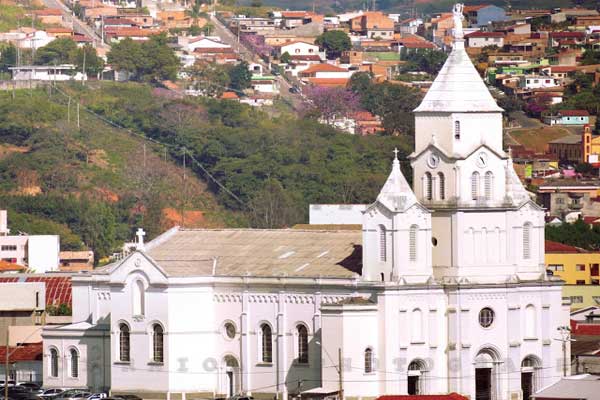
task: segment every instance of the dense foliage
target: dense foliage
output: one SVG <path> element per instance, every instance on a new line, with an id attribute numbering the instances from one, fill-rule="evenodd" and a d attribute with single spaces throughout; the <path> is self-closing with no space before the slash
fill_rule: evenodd
<path id="1" fill-rule="evenodd" d="M 554 241 L 582 248 L 587 250 L 600 251 L 600 226 L 591 226 L 582 220 L 578 220 L 574 223 L 570 224 L 565 223 L 557 226 L 546 226 L 545 232 L 547 240 Z"/>
<path id="2" fill-rule="evenodd" d="M 339 57 L 343 51 L 348 51 L 351 47 L 351 42 L 349 37 L 344 31 L 338 30 L 332 30 L 325 32 L 316 38 L 315 43 L 325 50 L 326 54 L 329 59 L 335 59 Z"/>
<path id="3" fill-rule="evenodd" d="M 348 87 L 360 97 L 360 102 L 362 107 L 376 115 L 382 117 L 384 127 L 388 135 L 395 135 L 402 134 L 412 139 L 414 135 L 414 117 L 411 111 L 417 107 L 422 98 L 422 94 L 418 90 L 401 85 L 388 82 L 380 83 L 374 83 L 368 73 L 364 72 L 352 74 Z"/>
<path id="4" fill-rule="evenodd" d="M 208 99 L 188 100 L 174 100 L 152 96 L 147 87 L 134 85 L 120 86 L 106 85 L 102 91 L 97 90 L 95 96 L 89 99 L 91 108 L 119 123 L 137 130 L 154 139 L 180 147 L 185 147 L 203 166 L 238 198 L 233 197 L 212 181 L 208 182 L 224 205 L 231 209 L 247 212 L 252 219 L 252 225 L 258 227 L 288 226 L 300 222 L 306 222 L 309 203 L 368 203 L 374 200 L 389 171 L 392 149 L 397 146 L 406 154 L 410 147 L 410 141 L 381 137 L 360 137 L 344 134 L 310 120 L 302 120 L 286 115 L 273 119 L 259 111 L 235 102 Z M 191 166 L 201 176 L 206 176 L 196 163 Z"/>
<path id="5" fill-rule="evenodd" d="M 112 45 L 111 49 L 107 55 L 108 62 L 118 69 L 129 72 L 133 80 L 148 82 L 157 82 L 176 79 L 177 73 L 180 67 L 180 62 L 172 49 L 168 46 L 166 34 L 153 35 L 148 41 L 141 42 L 137 42 L 127 38 L 119 42 Z"/>
<path id="6" fill-rule="evenodd" d="M 38 49 L 35 54 L 34 63 L 38 65 L 48 65 L 71 64 L 75 65 L 77 70 L 81 71 L 85 68 L 85 72 L 90 75 L 97 75 L 103 70 L 104 62 L 97 54 L 95 48 L 90 45 L 78 48 L 75 42 L 70 38 L 57 38 L 45 46 Z"/>
<path id="7" fill-rule="evenodd" d="M 439 50 L 429 49 L 418 51 L 409 51 L 408 53 L 404 47 L 401 53 L 401 59 L 407 62 L 401 66 L 401 72 L 425 72 L 431 75 L 436 75 L 442 67 L 448 56 L 446 52 Z"/>

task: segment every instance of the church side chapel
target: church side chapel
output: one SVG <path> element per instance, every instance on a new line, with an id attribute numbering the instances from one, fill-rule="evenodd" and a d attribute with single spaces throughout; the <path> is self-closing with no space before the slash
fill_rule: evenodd
<path id="1" fill-rule="evenodd" d="M 404 179 L 397 155 L 393 155 L 390 174 L 374 202 L 361 209 L 362 230 L 294 229 L 268 230 L 240 229 L 201 230 L 173 228 L 146 244 L 138 230 L 137 249 L 122 260 L 73 278 L 73 324 L 44 329 L 44 387 L 84 387 L 116 393 L 135 393 L 147 399 L 203 399 L 245 394 L 259 399 L 320 398 L 341 393 L 348 399 L 369 399 L 388 394 L 442 394 L 456 392 L 477 400 L 522 400 L 562 377 L 563 352 L 556 328 L 568 323 L 568 305 L 562 304 L 560 280 L 546 275 L 544 265 L 544 212 L 530 198 L 513 170 L 511 158 L 502 147 L 502 114 L 465 52 L 462 28 L 462 4 L 454 6 L 455 36 L 452 52 L 421 104 L 415 110 L 416 130 L 415 151 L 408 157 L 413 168 L 413 187 Z M 331 224 L 344 224 L 340 217 L 330 213 Z"/>

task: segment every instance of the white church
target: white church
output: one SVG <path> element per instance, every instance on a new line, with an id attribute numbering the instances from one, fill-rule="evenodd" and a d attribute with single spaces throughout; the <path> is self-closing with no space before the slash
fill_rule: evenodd
<path id="1" fill-rule="evenodd" d="M 337 229 L 315 224 L 311 229 L 254 230 L 250 229 L 200 230 L 173 228 L 145 245 L 140 232 L 137 250 L 116 263 L 73 278 L 73 324 L 44 329 L 44 385 L 50 387 L 80 387 L 141 395 L 146 399 L 209 399 L 241 394 L 266 399 L 343 397 L 350 399 L 371 399 L 384 394 L 442 394 L 456 392 L 477 400 L 524 400 L 537 390 L 561 379 L 563 354 L 558 327 L 568 324 L 568 305 L 561 302 L 562 281 L 546 275 L 544 264 L 544 211 L 531 200 L 512 168 L 511 157 L 502 148 L 502 110 L 497 106 L 465 52 L 461 27 L 462 8 L 455 6 L 455 41 L 451 54 L 419 107 L 415 109 L 416 129 L 415 151 L 410 155 L 414 187 L 410 187 L 402 173 L 399 160 L 394 157 L 389 177 L 373 204 L 362 206 L 322 206 L 321 222 L 339 225 L 359 221 L 363 229 Z"/>

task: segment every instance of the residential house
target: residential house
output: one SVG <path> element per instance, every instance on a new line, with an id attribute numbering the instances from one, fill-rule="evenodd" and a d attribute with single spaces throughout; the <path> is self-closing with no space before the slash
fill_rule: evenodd
<path id="1" fill-rule="evenodd" d="M 485 5 L 470 5 L 464 6 L 463 11 L 466 17 L 469 26 L 478 28 L 483 26 L 487 26 L 494 22 L 503 21 L 508 20 L 505 10 L 497 6 L 483 4 Z"/>
<path id="2" fill-rule="evenodd" d="M 324 54 L 319 51 L 319 46 L 311 43 L 299 41 L 295 41 L 273 46 L 274 50 L 275 56 L 279 58 L 286 53 L 290 56 L 316 56 L 320 59 L 325 59 Z"/>
<path id="3" fill-rule="evenodd" d="M 151 28 L 156 26 L 154 19 L 151 15 L 143 13 L 121 12 L 120 10 L 119 17 L 121 18 L 125 18 L 133 21 L 138 27 L 145 28 Z"/>
<path id="4" fill-rule="evenodd" d="M 62 37 L 72 37 L 74 34 L 73 30 L 69 28 L 63 27 L 53 27 L 49 28 L 44 29 L 48 34 L 53 36 L 57 38 Z"/>
<path id="5" fill-rule="evenodd" d="M 271 18 L 255 17 L 234 17 L 230 22 L 230 29 L 235 33 L 245 33 L 250 32 L 261 33 L 274 32 L 277 27 L 274 22 Z"/>
<path id="6" fill-rule="evenodd" d="M 63 11 L 59 9 L 51 8 L 35 10 L 32 13 L 36 20 L 43 24 L 54 25 L 62 25 L 64 21 L 63 16 Z"/>
<path id="7" fill-rule="evenodd" d="M 376 11 L 368 11 L 360 15 L 355 17 L 350 20 L 350 31 L 365 36 L 372 39 L 378 39 L 389 40 L 394 38 L 394 21 L 382 12 Z"/>
<path id="8" fill-rule="evenodd" d="M 298 75 L 302 81 L 318 86 L 345 86 L 353 72 L 348 69 L 325 63 L 326 64 L 315 64 L 300 72 Z"/>
<path id="9" fill-rule="evenodd" d="M 177 8 L 175 9 L 166 9 L 158 10 L 156 18 L 160 23 L 163 27 L 169 29 L 186 29 L 191 27 L 194 22 L 193 18 L 189 16 L 184 8 Z M 197 20 L 198 26 L 203 26 L 205 22 L 205 18 L 198 18 Z"/>
<path id="10" fill-rule="evenodd" d="M 18 33 L 13 37 L 19 37 L 15 40 L 11 40 L 18 48 L 25 49 L 36 50 L 47 45 L 56 39 L 56 36 L 52 35 L 45 31 L 41 30 L 36 30 L 32 32 L 27 32 L 23 34 Z"/>
<path id="11" fill-rule="evenodd" d="M 571 303 L 571 310 L 581 310 L 590 307 L 595 307 L 600 306 L 600 297 L 597 285 L 588 285 L 566 284 L 563 288 L 563 297 L 569 299 Z M 584 323 L 585 319 L 579 322 Z"/>
<path id="12" fill-rule="evenodd" d="M 94 259 L 94 255 L 93 251 L 85 250 L 81 251 L 62 251 L 59 253 L 60 271 L 67 272 L 90 271 L 93 269 Z"/>
<path id="13" fill-rule="evenodd" d="M 221 42 L 219 37 L 210 37 L 200 36 L 196 37 L 188 36 L 177 36 L 178 44 L 181 48 L 183 50 L 189 53 L 195 52 L 197 50 L 214 50 L 219 49 L 228 50 L 232 49 L 230 45 Z"/>
<path id="14" fill-rule="evenodd" d="M 552 66 L 543 67 L 541 70 L 548 75 L 558 79 L 565 85 L 567 78 L 572 76 L 577 70 L 575 66 L 550 65 Z"/>
<path id="15" fill-rule="evenodd" d="M 575 27 L 580 29 L 581 28 L 586 28 L 592 26 L 599 26 L 600 24 L 600 15 L 595 15 L 593 16 L 579 16 L 575 18 Z"/>
<path id="16" fill-rule="evenodd" d="M 554 88 L 552 87 L 560 86 L 560 81 L 557 79 L 549 76 L 537 75 L 526 75 L 520 77 L 520 82 L 519 86 L 522 88 L 527 89 Z"/>
<path id="17" fill-rule="evenodd" d="M 443 13 L 438 17 L 432 18 L 431 23 L 433 38 L 433 42 L 437 45 L 444 48 L 450 45 L 452 41 L 452 31 L 454 24 L 453 20 L 452 13 Z"/>
<path id="18" fill-rule="evenodd" d="M 600 215 L 600 207 L 599 196 L 600 182 L 591 180 L 581 180 L 562 178 L 564 179 L 547 179 L 539 185 L 536 193 L 538 200 L 544 207 L 550 216 L 558 216 L 569 222 L 575 221 L 583 215 L 588 215 L 593 216 Z"/>
<path id="19" fill-rule="evenodd" d="M 395 24 L 395 31 L 405 34 L 417 34 L 420 27 L 422 27 L 424 22 L 422 18 L 407 18 Z"/>
<path id="20" fill-rule="evenodd" d="M 275 95 L 279 94 L 279 82 L 276 76 L 266 75 L 252 75 L 250 84 L 255 93 Z"/>
<path id="21" fill-rule="evenodd" d="M 7 210 L 0 210 L 0 259 L 12 263 L 25 266 L 30 270 L 41 272 L 57 271 L 59 263 L 60 236 L 56 235 L 31 235 L 23 234 L 11 235 L 7 222 Z M 30 68 L 37 72 L 34 68 L 43 66 L 18 67 L 21 68 Z M 22 70 L 18 70 L 17 74 Z"/>
<path id="22" fill-rule="evenodd" d="M 116 28 L 114 29 L 109 29 L 105 30 L 104 34 L 107 42 L 119 42 L 124 39 L 128 38 L 134 41 L 145 41 L 149 40 L 151 36 L 160 34 L 162 32 L 158 30 L 145 29 L 139 28 Z"/>
<path id="23" fill-rule="evenodd" d="M 102 22 L 104 30 L 109 30 L 129 28 L 137 28 L 138 26 L 136 22 L 131 19 L 123 17 L 110 17 L 102 19 Z"/>
<path id="24" fill-rule="evenodd" d="M 586 375 L 565 376 L 560 381 L 542 389 L 534 394 L 530 395 L 532 400 L 596 400 L 600 391 L 600 378 L 594 375 L 584 374 Z"/>
<path id="25" fill-rule="evenodd" d="M 21 343 L 15 346 L 0 346 L 0 357 L 7 362 L 10 367 L 8 373 L 4 372 L 5 363 L 0 364 L 0 376 L 4 377 L 7 376 L 9 380 L 21 383 L 30 383 L 42 384 L 43 371 L 43 346 L 41 341 L 36 343 Z M 9 353 L 8 358 L 6 353 L 8 348 Z"/>
<path id="26" fill-rule="evenodd" d="M 285 29 L 292 29 L 313 21 L 322 20 L 322 16 L 319 16 L 315 13 L 307 11 L 281 11 L 281 27 Z"/>
<path id="27" fill-rule="evenodd" d="M 477 32 L 470 33 L 465 36 L 467 47 L 476 48 L 481 48 L 489 46 L 496 46 L 501 49 L 504 45 L 504 34 L 500 32 L 493 32 L 475 31 Z"/>
<path id="28" fill-rule="evenodd" d="M 354 131 L 351 133 L 363 136 L 371 135 L 375 135 L 385 130 L 383 126 L 381 117 L 373 114 L 367 111 L 358 111 L 353 113 L 350 118 L 354 120 Z"/>
<path id="29" fill-rule="evenodd" d="M 559 110 L 556 115 L 551 115 L 544 118 L 544 122 L 550 125 L 558 125 L 571 126 L 575 125 L 579 126 L 588 125 L 590 121 L 589 122 L 590 115 L 587 110 Z"/>
<path id="30" fill-rule="evenodd" d="M 554 275 L 559 277 L 564 280 L 566 284 L 581 285 L 600 285 L 600 252 L 596 251 L 594 252 L 585 250 L 580 248 L 546 240 L 545 243 L 545 259 L 546 269 Z M 600 296 L 600 288 L 596 288 L 599 289 L 598 296 Z"/>
<path id="31" fill-rule="evenodd" d="M 579 45 L 584 45 L 585 43 L 586 36 L 585 32 L 577 31 L 562 31 L 558 32 L 550 32 L 548 36 L 549 40 L 549 47 L 556 47 L 560 46 L 561 41 L 567 40 L 571 40 L 575 43 Z"/>

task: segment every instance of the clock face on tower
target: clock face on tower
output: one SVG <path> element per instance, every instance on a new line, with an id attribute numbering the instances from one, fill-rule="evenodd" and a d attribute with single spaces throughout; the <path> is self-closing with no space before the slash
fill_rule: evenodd
<path id="1" fill-rule="evenodd" d="M 439 165 L 440 159 L 438 155 L 433 153 L 429 155 L 427 162 L 430 168 L 435 168 Z"/>
<path id="2" fill-rule="evenodd" d="M 485 168 L 487 165 L 487 154 L 483 152 L 482 152 L 477 155 L 476 163 L 479 168 Z"/>

